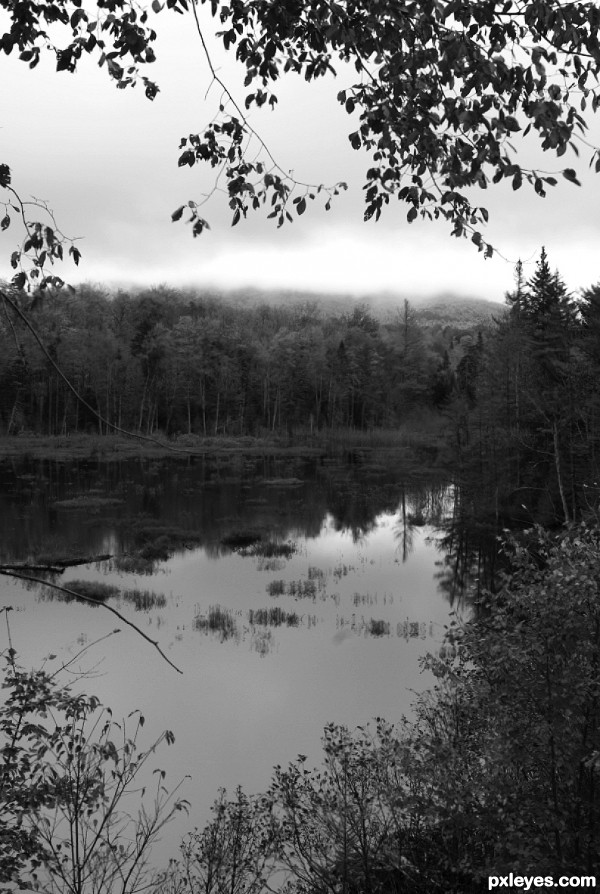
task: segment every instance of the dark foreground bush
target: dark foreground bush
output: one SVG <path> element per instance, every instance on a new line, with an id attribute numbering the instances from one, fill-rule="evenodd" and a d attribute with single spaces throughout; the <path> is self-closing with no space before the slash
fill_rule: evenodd
<path id="1" fill-rule="evenodd" d="M 301 755 L 286 768 L 276 767 L 270 786 L 263 794 L 252 798 L 238 790 L 230 800 L 224 791 L 213 807 L 213 819 L 203 830 L 190 833 L 183 842 L 179 861 L 159 880 L 148 879 L 146 890 L 166 894 L 263 894 L 275 890 L 295 894 L 480 894 L 489 875 L 506 876 L 512 871 L 524 876 L 599 875 L 600 869 L 600 553 L 598 533 L 581 526 L 557 538 L 537 530 L 532 549 L 509 543 L 513 569 L 495 595 L 482 598 L 473 621 L 449 631 L 447 649 L 426 662 L 438 679 L 435 687 L 416 701 L 413 719 L 394 726 L 381 719 L 353 733 L 333 723 L 324 730 L 324 765 L 311 771 Z M 42 890 L 83 894 L 97 888 L 60 884 L 57 842 L 73 864 L 73 772 L 90 783 L 75 819 L 97 845 L 99 861 L 112 860 L 106 833 L 95 839 L 90 831 L 107 810 L 107 786 L 131 782 L 135 761 L 109 738 L 110 724 L 89 739 L 83 739 L 84 725 L 98 707 L 93 699 L 75 698 L 42 673 L 26 675 L 14 669 L 11 652 L 5 681 L 8 697 L 0 711 L 0 734 L 2 738 L 0 864 L 3 880 L 31 886 L 34 870 L 53 881 Z M 113 824 L 115 853 L 138 839 Z M 230 618 L 215 611 L 206 620 L 207 628 L 228 629 Z M 163 803 L 150 828 L 158 831 L 164 811 L 176 808 Z M 107 759 L 119 769 L 117 776 L 101 775 Z"/>

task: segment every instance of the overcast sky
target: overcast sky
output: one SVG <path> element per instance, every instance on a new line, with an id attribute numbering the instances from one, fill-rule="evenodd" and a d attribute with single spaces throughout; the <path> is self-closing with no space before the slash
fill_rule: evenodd
<path id="1" fill-rule="evenodd" d="M 356 126 L 334 99 L 345 78 L 308 84 L 293 76 L 279 87 L 280 104 L 276 112 L 254 111 L 252 120 L 283 168 L 293 170 L 298 179 L 319 183 L 346 180 L 350 187 L 328 213 L 314 205 L 291 225 L 279 229 L 259 211 L 232 229 L 224 195 L 215 195 L 204 211 L 213 229 L 196 240 L 182 223 L 171 223 L 173 209 L 210 191 L 214 174 L 208 167 L 177 168 L 179 137 L 204 129 L 220 99 L 215 87 L 206 95 L 211 80 L 191 19 L 165 11 L 154 18 L 159 35 L 158 61 L 148 72 L 162 87 L 154 103 L 145 99 L 142 88 L 120 91 L 86 58 L 77 74 L 55 73 L 50 59 L 33 71 L 11 57 L 2 56 L 3 86 L 0 115 L 0 160 L 13 168 L 13 183 L 20 192 L 48 200 L 68 236 L 81 236 L 82 261 L 78 271 L 66 263 L 60 273 L 69 281 L 234 287 L 247 286 L 371 294 L 386 291 L 412 297 L 449 292 L 501 301 L 513 283 L 514 262 L 521 257 L 530 276 L 541 245 L 545 245 L 551 262 L 573 290 L 600 281 L 600 213 L 600 178 L 587 171 L 589 151 L 583 151 L 579 164 L 584 175 L 582 189 L 563 181 L 544 200 L 504 184 L 481 193 L 491 214 L 485 237 L 504 255 L 485 261 L 469 241 L 451 238 L 446 223 L 405 222 L 407 207 L 398 202 L 377 222 L 363 223 L 362 186 L 368 158 L 351 149 L 346 136 Z M 245 93 L 234 65 L 212 44 L 223 77 L 242 101 Z M 1 276 L 10 276 L 8 259 L 16 244 L 16 230 L 2 233 Z M 544 159 L 540 165 L 548 171 L 577 165 L 577 159 Z"/>

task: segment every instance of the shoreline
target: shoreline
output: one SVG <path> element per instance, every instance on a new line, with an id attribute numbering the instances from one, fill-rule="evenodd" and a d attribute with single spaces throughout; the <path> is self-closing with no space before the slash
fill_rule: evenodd
<path id="1" fill-rule="evenodd" d="M 364 453 L 368 455 L 376 452 L 407 458 L 423 451 L 437 453 L 440 443 L 436 433 L 429 431 L 405 430 L 379 430 L 370 432 L 347 430 L 331 430 L 314 433 L 299 431 L 294 437 L 272 436 L 218 436 L 180 435 L 174 438 L 167 438 L 163 435 L 137 437 L 133 435 L 129 437 L 118 434 L 79 434 L 49 436 L 30 433 L 0 436 L 0 461 L 15 458 L 81 459 L 112 460 L 151 457 L 160 458 L 173 457 L 188 458 L 198 456 L 258 456 L 311 457 L 345 451 Z"/>

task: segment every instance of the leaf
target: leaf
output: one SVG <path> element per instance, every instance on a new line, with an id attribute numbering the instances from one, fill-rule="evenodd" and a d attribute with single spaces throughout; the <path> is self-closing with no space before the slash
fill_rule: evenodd
<path id="1" fill-rule="evenodd" d="M 0 164 L 0 187 L 4 188 L 9 186 L 11 181 L 11 175 L 10 168 L 5 164 Z"/>
<path id="2" fill-rule="evenodd" d="M 184 204 L 177 209 L 173 212 L 171 216 L 172 222 L 176 222 L 180 220 L 182 216 L 185 209 L 185 208 Z"/>
<path id="3" fill-rule="evenodd" d="M 153 0 L 152 5 L 152 10 L 157 14 L 162 10 L 163 6 L 159 1 L 160 0 Z"/>
<path id="4" fill-rule="evenodd" d="M 569 168 L 565 168 L 562 172 L 563 177 L 576 185 L 581 186 L 581 184 L 577 177 L 575 170 Z"/>
<path id="5" fill-rule="evenodd" d="M 306 209 L 306 202 L 305 198 L 301 198 L 298 202 L 297 204 L 297 208 L 296 208 L 298 215 L 302 215 Z"/>
<path id="6" fill-rule="evenodd" d="M 6 214 L 2 219 L 0 222 L 0 229 L 3 231 L 7 229 L 10 225 L 10 218 L 8 214 Z"/>
<path id="7" fill-rule="evenodd" d="M 414 221 L 417 218 L 418 214 L 417 208 L 413 206 L 409 211 L 407 215 L 407 221 L 410 223 Z"/>

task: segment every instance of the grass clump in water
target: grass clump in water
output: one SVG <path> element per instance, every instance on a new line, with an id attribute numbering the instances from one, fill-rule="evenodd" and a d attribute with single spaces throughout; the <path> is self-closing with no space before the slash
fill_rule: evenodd
<path id="1" fill-rule="evenodd" d="M 248 614 L 248 618 L 250 626 L 279 626 L 298 627 L 300 624 L 300 618 L 298 614 L 294 612 L 287 612 L 278 606 L 262 609 L 250 610 Z"/>
<path id="2" fill-rule="evenodd" d="M 202 538 L 198 533 L 175 526 L 168 526 L 152 520 L 144 519 L 128 523 L 125 533 L 132 538 L 134 548 L 129 552 L 115 559 L 115 566 L 118 570 L 129 573 L 149 574 L 154 571 L 156 562 L 169 560 L 176 551 L 188 549 L 201 542 Z"/>
<path id="3" fill-rule="evenodd" d="M 279 579 L 271 581 L 267 584 L 267 590 L 268 594 L 272 597 L 280 596 L 285 594 L 286 586 L 286 581 Z"/>
<path id="4" fill-rule="evenodd" d="M 368 625 L 367 631 L 369 635 L 377 637 L 388 636 L 390 635 L 390 626 L 389 622 L 382 620 L 378 620 L 371 618 Z"/>
<path id="5" fill-rule="evenodd" d="M 51 588 L 46 588 L 45 599 L 67 602 L 81 601 L 93 606 L 93 603 L 87 600 L 92 599 L 100 603 L 105 601 L 111 597 L 117 596 L 120 592 L 117 586 L 96 581 L 72 580 L 64 583 L 65 588 L 72 591 L 75 595 Z"/>
<path id="6" fill-rule="evenodd" d="M 259 543 L 262 539 L 262 533 L 255 529 L 238 529 L 232 531 L 221 539 L 221 544 L 232 549 L 246 549 Z"/>
<path id="7" fill-rule="evenodd" d="M 317 586 L 314 580 L 304 580 L 292 581 L 287 585 L 286 592 L 295 599 L 310 599 L 315 600 L 317 593 Z"/>
<path id="8" fill-rule="evenodd" d="M 240 554 L 246 556 L 255 556 L 268 559 L 277 558 L 281 558 L 288 559 L 297 552 L 297 545 L 292 542 L 279 543 L 272 541 L 260 541 L 246 548 L 240 550 Z"/>
<path id="9" fill-rule="evenodd" d="M 199 614 L 194 618 L 193 625 L 194 629 L 203 632 L 218 633 L 222 642 L 226 640 L 237 636 L 238 631 L 236 622 L 232 612 L 217 606 L 209 606 L 208 615 Z"/>
<path id="10" fill-rule="evenodd" d="M 122 592 L 122 597 L 134 605 L 136 611 L 147 611 L 154 608 L 164 608 L 167 603 L 165 595 L 161 593 L 157 593 L 147 590 L 131 589 L 133 590 L 126 590 Z"/>

